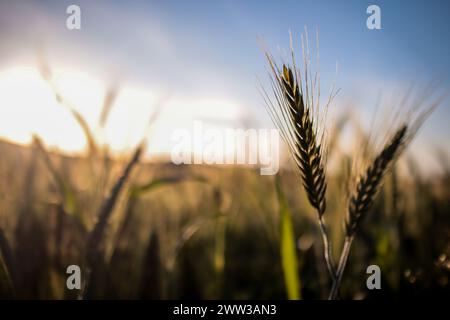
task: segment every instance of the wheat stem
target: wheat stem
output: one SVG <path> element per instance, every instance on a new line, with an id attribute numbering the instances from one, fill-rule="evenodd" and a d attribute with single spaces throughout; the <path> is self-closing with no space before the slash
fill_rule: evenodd
<path id="1" fill-rule="evenodd" d="M 280 131 L 299 170 L 302 184 L 305 190 L 309 202 L 316 209 L 323 243 L 324 256 L 329 274 L 333 282 L 335 278 L 336 270 L 334 265 L 330 241 L 323 217 L 326 209 L 326 199 L 325 195 L 327 187 L 324 164 L 322 140 L 323 136 L 318 133 L 318 111 L 314 105 L 314 97 L 315 91 L 308 84 L 311 76 L 308 69 L 309 59 L 309 53 L 305 57 L 304 83 L 295 63 L 294 55 L 292 61 L 292 67 L 284 64 L 280 70 L 270 55 L 267 51 L 266 55 L 272 72 L 272 87 L 275 98 L 274 104 L 265 91 L 266 99 L 265 99 L 268 112 L 273 121 Z"/>
<path id="2" fill-rule="evenodd" d="M 343 248 L 336 273 L 336 276 L 333 282 L 333 285 L 329 295 L 329 300 L 334 300 L 336 299 L 338 294 L 338 290 L 341 284 L 343 275 L 345 269 L 349 254 L 352 242 L 354 237 L 352 236 L 347 236 L 345 239 Z"/>
<path id="3" fill-rule="evenodd" d="M 132 157 L 125 167 L 121 175 L 115 183 L 112 189 L 111 189 L 109 197 L 104 201 L 100 209 L 97 221 L 87 240 L 87 264 L 88 266 L 86 274 L 87 274 L 83 290 L 80 295 L 82 298 L 86 298 L 90 289 L 92 276 L 95 266 L 103 259 L 102 242 L 107 225 L 119 196 L 119 194 L 131 173 L 133 167 L 137 165 L 143 152 L 144 145 L 143 141 L 136 149 Z"/>
<path id="4" fill-rule="evenodd" d="M 336 299 L 341 283 L 343 274 L 347 261 L 353 239 L 361 220 L 365 217 L 372 206 L 385 174 L 398 155 L 406 140 L 408 131 L 408 125 L 402 125 L 395 133 L 391 140 L 387 143 L 368 168 L 363 175 L 359 177 L 355 191 L 350 198 L 348 209 L 348 219 L 346 229 L 346 236 L 337 271 L 334 279 L 332 288 L 330 292 L 329 299 Z"/>
<path id="5" fill-rule="evenodd" d="M 334 282 L 336 274 L 336 270 L 333 259 L 332 253 L 331 242 L 329 238 L 328 232 L 322 215 L 319 218 L 319 225 L 322 237 L 323 244 L 324 256 L 326 263 L 328 271 L 332 281 Z"/>

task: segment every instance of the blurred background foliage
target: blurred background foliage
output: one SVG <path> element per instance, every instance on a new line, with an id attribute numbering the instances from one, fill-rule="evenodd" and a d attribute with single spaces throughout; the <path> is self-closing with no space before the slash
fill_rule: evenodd
<path id="1" fill-rule="evenodd" d="M 132 155 L 112 158 L 104 146 L 84 157 L 68 157 L 47 150 L 37 136 L 31 146 L 23 147 L 0 141 L 0 294 L 1 298 L 38 299 L 119 299 L 175 299 L 179 298 L 200 299 L 226 298 L 231 299 L 325 299 L 330 287 L 314 213 L 308 204 L 296 173 L 286 165 L 276 176 L 261 176 L 257 167 L 231 166 L 174 165 L 169 162 L 133 163 L 129 176 L 124 177 L 125 167 L 130 167 Z M 341 292 L 342 299 L 391 299 L 413 297 L 449 296 L 450 256 L 450 189 L 450 166 L 445 154 L 441 152 L 436 154 L 442 166 L 441 174 L 424 177 L 412 156 L 404 157 L 388 176 L 374 208 L 363 224 L 351 253 Z M 336 259 L 342 243 L 349 156 L 334 145 L 330 159 L 334 168 L 329 174 L 327 223 L 330 228 Z M 66 289 L 66 267 L 73 264 L 82 268 L 83 291 Z M 380 265 L 382 272 L 382 291 L 366 289 L 366 267 L 372 264 Z M 90 240 L 108 201 L 111 205 L 106 218 L 104 231 L 94 244 Z M 124 180 L 112 202 L 111 196 L 120 179 Z M 99 250 L 96 259 L 91 259 L 92 246 Z"/>

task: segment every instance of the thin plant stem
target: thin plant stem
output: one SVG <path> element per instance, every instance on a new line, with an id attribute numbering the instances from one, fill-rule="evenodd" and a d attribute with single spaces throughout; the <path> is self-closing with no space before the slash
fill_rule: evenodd
<path id="1" fill-rule="evenodd" d="M 333 285 L 329 295 L 329 300 L 335 300 L 337 297 L 338 293 L 342 280 L 343 275 L 347 262 L 352 242 L 353 242 L 353 235 L 351 236 L 346 236 L 340 258 L 338 268 L 337 270 L 335 279 L 333 281 Z"/>
<path id="2" fill-rule="evenodd" d="M 323 216 L 319 216 L 319 224 L 322 237 L 324 253 L 324 256 L 329 274 L 333 283 L 335 282 L 336 274 L 336 270 L 335 265 L 333 260 L 331 244 L 326 226 L 324 222 Z"/>

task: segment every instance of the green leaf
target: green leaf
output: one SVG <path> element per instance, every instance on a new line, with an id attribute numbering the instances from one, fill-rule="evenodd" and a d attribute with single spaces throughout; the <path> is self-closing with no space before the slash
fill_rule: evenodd
<path id="1" fill-rule="evenodd" d="M 143 185 L 139 185 L 131 187 L 130 192 L 130 197 L 137 197 L 144 193 L 151 191 L 154 189 L 168 185 L 183 182 L 191 181 L 206 182 L 205 178 L 194 176 L 190 177 L 178 176 L 173 177 L 165 177 L 158 179 L 153 180 Z"/>
<path id="2" fill-rule="evenodd" d="M 298 273 L 298 266 L 294 232 L 291 216 L 285 197 L 281 189 L 279 179 L 276 179 L 276 185 L 277 195 L 279 204 L 280 220 L 280 252 L 285 284 L 287 296 L 289 300 L 297 300 L 301 299 L 301 285 Z"/>

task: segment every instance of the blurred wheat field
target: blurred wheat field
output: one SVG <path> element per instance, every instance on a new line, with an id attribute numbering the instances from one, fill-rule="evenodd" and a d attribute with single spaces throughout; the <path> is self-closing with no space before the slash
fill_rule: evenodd
<path id="1" fill-rule="evenodd" d="M 405 5 L 398 1 L 379 1 L 378 5 L 357 1 L 220 1 L 76 1 L 46 1 L 0 1 L 0 32 L 3 46 L 0 52 L 0 299 L 75 300 L 118 299 L 191 300 L 214 299 L 247 300 L 381 300 L 450 298 L 450 111 L 448 96 L 450 81 L 450 2 L 415 0 Z M 368 266 L 380 267 L 381 290 L 370 290 Z M 81 288 L 70 288 L 68 280 L 72 266 L 81 267 Z"/>
<path id="2" fill-rule="evenodd" d="M 80 293 L 66 289 L 66 267 L 75 264 L 81 266 L 83 278 L 87 269 L 91 270 L 89 287 L 84 294 L 85 299 L 121 298 L 126 299 L 210 299 L 219 298 L 242 299 L 283 299 L 288 298 L 280 254 L 281 224 L 275 177 L 260 176 L 257 168 L 220 166 L 177 166 L 166 162 L 147 163 L 143 161 L 136 165 L 118 195 L 100 243 L 101 258 L 92 263 L 87 260 L 89 234 L 96 224 L 98 212 L 132 155 L 121 158 L 67 157 L 48 151 L 36 140 L 30 147 L 23 147 L 0 141 L 0 244 L 3 266 L 0 294 L 2 298 L 39 299 L 77 299 Z M 381 194 L 359 233 L 341 291 L 341 299 L 424 297 L 448 295 L 450 270 L 449 167 L 443 168 L 442 174 L 424 179 L 411 158 L 405 171 L 393 170 L 387 177 Z M 330 285 L 322 256 L 314 214 L 294 172 L 284 168 L 279 174 L 280 191 L 285 195 L 287 209 L 292 220 L 294 248 L 297 259 L 298 289 L 302 299 L 326 298 Z M 329 177 L 328 212 L 327 220 L 337 256 L 343 236 L 345 155 L 336 155 L 341 168 Z M 373 263 L 382 268 L 382 293 L 366 290 L 366 267 Z"/>

